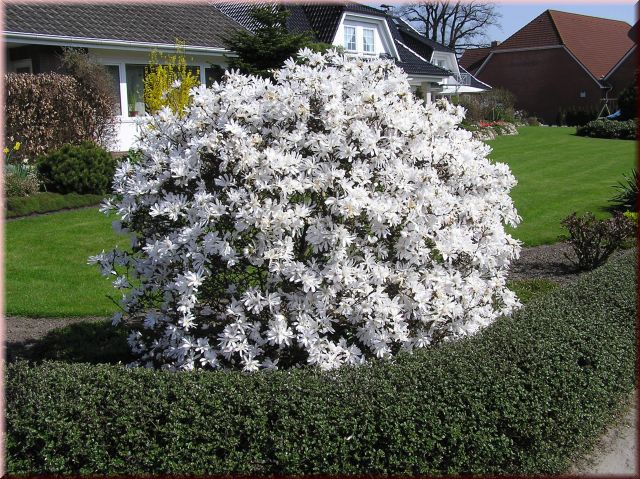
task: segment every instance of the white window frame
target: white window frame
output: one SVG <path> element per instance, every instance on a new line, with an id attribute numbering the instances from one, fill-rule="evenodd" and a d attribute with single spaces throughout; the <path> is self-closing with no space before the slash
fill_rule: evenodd
<path id="1" fill-rule="evenodd" d="M 357 30 L 355 26 L 351 26 L 345 25 L 344 28 L 344 47 L 346 51 L 354 52 L 358 51 L 357 40 Z M 350 48 L 351 41 L 349 40 L 353 40 L 353 48 Z M 351 32 L 348 37 L 348 31 Z"/>
<path id="2" fill-rule="evenodd" d="M 368 54 L 375 54 L 375 28 L 362 27 L 362 49 L 363 53 Z M 368 32 L 371 34 L 369 46 L 367 43 L 365 33 Z M 368 46 L 371 48 L 367 49 L 367 47 Z"/>

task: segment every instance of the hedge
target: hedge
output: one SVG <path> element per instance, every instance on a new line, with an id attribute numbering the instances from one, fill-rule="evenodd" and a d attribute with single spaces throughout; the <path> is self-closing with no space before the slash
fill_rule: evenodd
<path id="1" fill-rule="evenodd" d="M 9 366 L 6 392 L 8 473 L 123 474 L 203 474 L 224 473 L 281 474 L 317 473 L 332 474 L 452 474 L 456 473 L 509 474 L 557 473 L 565 470 L 578 448 L 589 447 L 612 418 L 618 404 L 634 388 L 636 292 L 634 252 L 628 252 L 564 288 L 560 288 L 531 303 L 511 318 L 501 319 L 476 337 L 397 357 L 395 361 L 325 373 L 307 368 L 269 373 L 247 374 L 231 372 L 172 373 L 118 366 L 46 362 L 36 365 L 21 361 Z"/>
<path id="2" fill-rule="evenodd" d="M 623 139 L 634 140 L 636 139 L 636 120 L 634 119 L 623 121 L 599 119 L 590 122 L 583 126 L 578 126 L 576 133 L 579 136 L 585 136 L 599 138 Z"/>
<path id="3" fill-rule="evenodd" d="M 114 107 L 113 99 L 88 87 L 72 76 L 55 73 L 29 74 L 18 74 L 10 73 L 5 75 L 5 136 L 8 144 L 21 141 L 21 148 L 13 155 L 16 160 L 26 159 L 31 163 L 39 156 L 68 143 L 74 144 L 86 140 L 91 140 L 106 146 L 113 138 L 114 131 Z"/>
<path id="4" fill-rule="evenodd" d="M 81 195 L 76 193 L 72 193 L 64 195 L 57 193 L 45 192 L 41 192 L 30 196 L 24 197 L 14 197 L 6 199 L 6 218 L 14 218 L 29 215 L 97 205 L 103 200 L 103 195 Z"/>

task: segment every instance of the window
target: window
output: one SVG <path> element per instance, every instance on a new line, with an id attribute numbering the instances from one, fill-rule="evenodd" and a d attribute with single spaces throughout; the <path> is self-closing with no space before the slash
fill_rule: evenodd
<path id="1" fill-rule="evenodd" d="M 375 50 L 374 45 L 374 33 L 373 29 L 367 28 L 363 28 L 363 51 L 367 53 L 374 53 Z"/>
<path id="2" fill-rule="evenodd" d="M 145 70 L 149 65 L 136 65 L 126 64 L 126 71 L 127 99 L 127 109 L 129 117 L 135 117 L 144 114 L 146 110 L 144 96 L 144 86 Z M 187 65 L 186 69 L 192 73 L 196 78 L 199 85 L 200 79 L 200 70 L 198 66 Z M 204 69 L 206 74 L 208 69 Z"/>
<path id="3" fill-rule="evenodd" d="M 356 31 L 355 27 L 346 26 L 344 27 L 345 43 L 345 49 L 351 51 L 357 51 L 356 40 Z"/>
<path id="4" fill-rule="evenodd" d="M 127 95 L 128 116 L 133 117 L 144 114 L 145 110 L 144 99 L 144 73 L 145 65 L 132 65 L 126 64 L 126 71 Z"/>
<path id="5" fill-rule="evenodd" d="M 13 62 L 13 66 L 15 73 L 31 73 L 33 72 L 31 59 L 30 58 L 28 59 L 24 59 Z"/>
<path id="6" fill-rule="evenodd" d="M 224 75 L 224 69 L 217 65 L 205 68 L 205 76 L 206 86 L 209 87 L 215 82 L 221 81 Z"/>
<path id="7" fill-rule="evenodd" d="M 120 87 L 120 83 L 119 66 L 115 65 L 105 65 L 105 69 L 107 70 L 109 82 L 112 89 L 112 93 L 115 100 L 115 115 L 122 115 L 121 102 Z"/>

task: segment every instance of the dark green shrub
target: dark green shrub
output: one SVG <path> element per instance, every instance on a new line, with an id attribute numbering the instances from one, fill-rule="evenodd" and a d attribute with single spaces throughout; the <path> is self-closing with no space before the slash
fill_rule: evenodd
<path id="1" fill-rule="evenodd" d="M 622 211 L 637 211 L 638 185 L 637 169 L 634 169 L 630 177 L 623 175 L 625 179 L 613 187 L 617 190 L 617 194 L 609 201 L 612 203 L 612 209 Z"/>
<path id="2" fill-rule="evenodd" d="M 620 121 L 603 119 L 599 119 L 590 122 L 583 126 L 577 128 L 577 136 L 586 136 L 600 138 L 612 138 L 627 139 L 631 140 L 636 139 L 636 120 Z"/>
<path id="3" fill-rule="evenodd" d="M 10 474 L 229 474 L 416 474 L 447 475 L 459 473 L 524 475 L 563 472 L 579 446 L 589 447 L 611 419 L 618 404 L 635 386 L 635 327 L 636 305 L 635 256 L 631 251 L 573 283 L 534 300 L 510 319 L 502 319 L 475 337 L 367 366 L 324 373 L 308 368 L 270 373 L 211 372 L 175 373 L 101 365 L 48 362 L 37 366 L 22 361 L 8 367 L 6 385 L 7 469 Z"/>
<path id="4" fill-rule="evenodd" d="M 77 146 L 68 144 L 46 156 L 42 157 L 38 160 L 38 170 L 48 191 L 60 193 L 99 194 L 107 194 L 110 190 L 116 163 L 110 153 L 98 146 L 90 142 L 84 142 Z"/>
<path id="5" fill-rule="evenodd" d="M 598 220 L 592 213 L 587 212 L 581 218 L 574 212 L 560 223 L 567 229 L 569 234 L 567 240 L 572 248 L 574 255 L 566 255 L 579 271 L 586 271 L 594 269 L 603 264 L 611 254 L 622 246 L 625 239 L 634 234 L 633 225 L 619 212 L 609 219 Z"/>

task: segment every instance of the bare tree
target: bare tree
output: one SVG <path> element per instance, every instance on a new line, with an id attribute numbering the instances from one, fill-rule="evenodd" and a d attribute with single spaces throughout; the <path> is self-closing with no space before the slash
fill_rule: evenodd
<path id="1" fill-rule="evenodd" d="M 462 1 L 458 0 L 454 2 L 448 0 L 444 1 L 425 1 L 394 7 L 394 13 L 402 17 L 414 26 L 418 30 L 432 40 L 453 49 L 460 50 L 471 47 L 484 46 L 489 42 L 486 33 L 489 27 L 495 25 L 499 26 L 500 14 L 493 3 L 473 0 L 469 1 Z"/>

